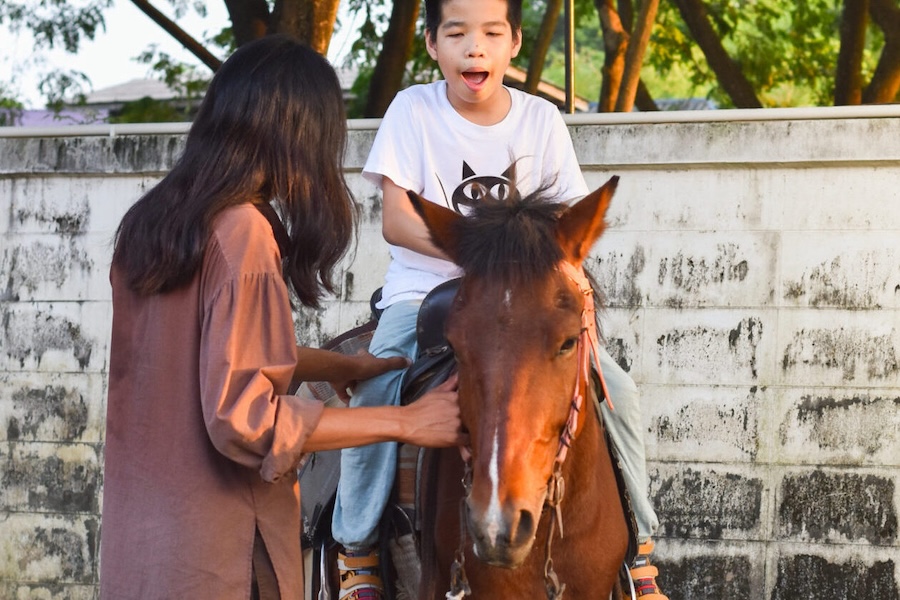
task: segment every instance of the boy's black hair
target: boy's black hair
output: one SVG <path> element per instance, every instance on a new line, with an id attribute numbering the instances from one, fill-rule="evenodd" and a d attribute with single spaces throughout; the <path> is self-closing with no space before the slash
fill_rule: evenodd
<path id="1" fill-rule="evenodd" d="M 432 42 L 436 39 L 437 32 L 442 20 L 442 7 L 447 0 L 425 0 L 425 19 L 426 35 L 428 35 Z M 507 19 L 511 27 L 514 40 L 521 28 L 522 20 L 522 0 L 507 0 Z"/>

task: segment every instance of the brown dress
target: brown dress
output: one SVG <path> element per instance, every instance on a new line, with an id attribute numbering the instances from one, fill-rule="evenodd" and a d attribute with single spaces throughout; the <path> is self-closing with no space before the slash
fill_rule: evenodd
<path id="1" fill-rule="evenodd" d="M 250 203 L 226 209 L 217 219 L 199 271 L 188 285 L 169 293 L 141 297 L 128 290 L 115 266 L 111 271 L 113 304 L 101 541 L 101 597 L 108 600 L 189 598 L 222 600 L 250 598 L 252 553 L 255 531 L 259 529 L 277 574 L 282 599 L 303 598 L 303 578 L 300 543 L 299 492 L 295 470 L 304 442 L 321 417 L 321 404 L 285 394 L 297 361 L 293 324 L 286 285 L 281 275 L 281 259 L 270 224 Z"/>

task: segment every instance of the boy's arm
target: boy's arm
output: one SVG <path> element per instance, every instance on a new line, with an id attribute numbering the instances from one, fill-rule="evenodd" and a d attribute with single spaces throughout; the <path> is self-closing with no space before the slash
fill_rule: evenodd
<path id="1" fill-rule="evenodd" d="M 424 255 L 445 260 L 451 260 L 446 254 L 435 246 L 423 221 L 413 207 L 404 189 L 398 186 L 389 178 L 384 176 L 382 182 L 383 204 L 383 236 L 388 243 L 409 249 Z"/>

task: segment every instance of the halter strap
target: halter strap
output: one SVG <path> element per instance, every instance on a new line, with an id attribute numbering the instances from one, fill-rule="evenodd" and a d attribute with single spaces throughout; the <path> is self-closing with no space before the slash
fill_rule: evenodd
<path id="1" fill-rule="evenodd" d="M 584 272 L 583 268 L 575 266 L 567 261 L 561 261 L 557 267 L 559 271 L 571 279 L 576 285 L 584 297 L 584 307 L 582 313 L 582 333 L 579 343 L 583 342 L 589 347 L 589 351 L 581 362 L 581 374 L 585 382 L 589 381 L 589 376 L 591 363 L 589 354 L 593 353 L 595 366 L 604 396 L 610 409 L 614 408 L 600 364 L 599 341 L 596 325 L 595 308 L 593 296 L 594 292 Z"/>

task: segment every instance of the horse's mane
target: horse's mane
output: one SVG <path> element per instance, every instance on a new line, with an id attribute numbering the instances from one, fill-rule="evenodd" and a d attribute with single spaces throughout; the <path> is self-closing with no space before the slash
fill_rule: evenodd
<path id="1" fill-rule="evenodd" d="M 488 196 L 475 206 L 468 217 L 458 222 L 458 242 L 455 259 L 466 274 L 500 280 L 530 281 L 551 271 L 564 257 L 556 236 L 556 226 L 565 205 L 550 197 L 544 187 L 524 197 L 516 193 L 509 194 L 505 199 Z"/>

